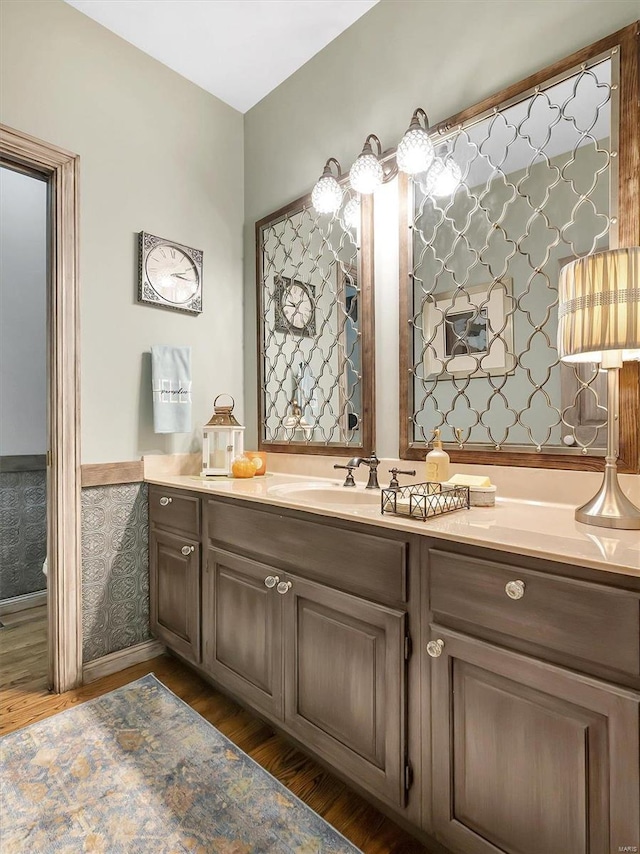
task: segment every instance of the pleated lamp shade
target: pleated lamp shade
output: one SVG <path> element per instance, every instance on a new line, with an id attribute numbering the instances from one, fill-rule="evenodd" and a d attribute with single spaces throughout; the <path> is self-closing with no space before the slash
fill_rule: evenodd
<path id="1" fill-rule="evenodd" d="M 606 251 L 582 257 L 564 266 L 559 274 L 558 347 L 559 357 L 565 362 L 598 362 L 607 361 L 607 353 L 624 361 L 640 360 L 640 246 Z"/>

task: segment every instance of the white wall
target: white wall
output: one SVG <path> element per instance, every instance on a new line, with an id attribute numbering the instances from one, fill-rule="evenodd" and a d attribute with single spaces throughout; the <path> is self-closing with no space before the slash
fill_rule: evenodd
<path id="1" fill-rule="evenodd" d="M 0 168 L 0 455 L 43 455 L 47 449 L 46 410 L 47 403 L 46 370 L 47 222 L 47 187 L 44 182 L 5 168 Z"/>
<path id="2" fill-rule="evenodd" d="M 360 152 L 366 134 L 376 132 L 385 148 L 395 146 L 407 127 L 413 110 L 418 106 L 427 109 L 432 125 L 637 19 L 638 0 L 517 0 L 429 0 L 383 0 L 247 113 L 245 119 L 245 368 L 247 443 L 257 434 L 256 394 L 254 221 L 310 190 L 329 155 L 336 156 L 347 169 Z M 379 456 L 395 457 L 398 453 L 397 272 L 397 221 L 393 217 L 398 197 L 388 186 L 376 192 L 376 220 L 385 219 L 385 231 L 375 230 L 376 277 L 377 428 Z"/>
<path id="3" fill-rule="evenodd" d="M 181 452 L 197 449 L 201 425 L 210 417 L 216 393 L 229 391 L 241 405 L 243 394 L 242 327 L 243 119 L 242 115 L 91 20 L 61 0 L 2 0 L 0 7 L 0 121 L 80 155 L 80 213 L 82 461 L 88 463 L 137 459 L 144 452 Z M 137 303 L 137 233 L 143 230 L 204 250 L 204 312 L 196 317 Z M 158 436 L 153 433 L 149 351 L 152 344 L 192 345 L 194 415 L 192 435 Z"/>

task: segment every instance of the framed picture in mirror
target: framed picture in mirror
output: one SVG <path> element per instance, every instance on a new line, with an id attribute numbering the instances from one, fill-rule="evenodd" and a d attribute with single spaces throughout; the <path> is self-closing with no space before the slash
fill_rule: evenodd
<path id="1" fill-rule="evenodd" d="M 513 311 L 512 280 L 508 277 L 492 283 L 462 288 L 442 294 L 432 294 L 423 302 L 422 325 L 425 344 L 424 357 L 425 376 L 430 377 L 442 375 L 480 377 L 510 373 L 514 368 L 512 316 Z"/>

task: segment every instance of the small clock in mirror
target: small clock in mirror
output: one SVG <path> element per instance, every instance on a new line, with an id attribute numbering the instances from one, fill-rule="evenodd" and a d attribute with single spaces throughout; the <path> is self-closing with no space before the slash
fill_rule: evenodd
<path id="1" fill-rule="evenodd" d="M 275 331 L 312 337 L 316 335 L 315 288 L 309 284 L 305 284 L 298 280 L 277 275 L 274 279 L 275 291 Z"/>
<path id="2" fill-rule="evenodd" d="M 138 301 L 198 315 L 202 310 L 202 251 L 165 239 L 141 231 L 139 238 L 139 280 Z"/>

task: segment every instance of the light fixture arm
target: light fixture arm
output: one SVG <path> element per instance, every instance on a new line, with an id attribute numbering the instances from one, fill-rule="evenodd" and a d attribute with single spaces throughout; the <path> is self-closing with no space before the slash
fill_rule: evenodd
<path id="1" fill-rule="evenodd" d="M 342 168 L 340 163 L 337 159 L 333 157 L 329 157 L 326 162 L 324 168 L 323 172 L 321 177 L 335 177 L 339 180 L 343 177 Z M 336 168 L 336 175 L 334 176 L 331 167 L 333 163 Z"/>
<path id="2" fill-rule="evenodd" d="M 408 130 L 420 129 L 421 128 L 427 131 L 430 131 L 430 125 L 427 113 L 422 107 L 417 107 L 413 114 Z"/>
<path id="3" fill-rule="evenodd" d="M 374 153 L 371 143 L 373 141 L 377 147 L 377 151 L 375 154 L 378 158 L 382 155 L 382 146 L 379 138 L 374 134 L 370 134 L 366 137 L 361 154 L 374 154 Z"/>

